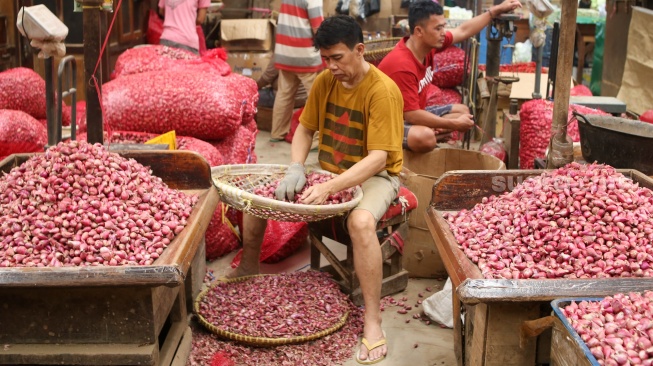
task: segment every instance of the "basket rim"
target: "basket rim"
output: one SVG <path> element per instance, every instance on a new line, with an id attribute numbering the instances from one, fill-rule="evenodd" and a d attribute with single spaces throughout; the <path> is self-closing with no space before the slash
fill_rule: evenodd
<path id="1" fill-rule="evenodd" d="M 277 210 L 282 211 L 299 214 L 308 214 L 305 212 L 298 212 L 310 210 L 324 214 L 337 215 L 348 211 L 356 207 L 364 195 L 360 186 L 354 187 L 354 193 L 351 200 L 343 203 L 323 205 L 306 204 L 286 202 L 257 195 L 221 181 L 220 177 L 229 175 L 233 176 L 236 175 L 262 173 L 267 168 L 270 174 L 281 173 L 288 169 L 288 165 L 276 164 L 233 164 L 211 167 L 211 173 L 212 179 L 219 192 L 223 192 L 225 189 L 236 190 L 240 198 L 246 201 L 263 206 L 273 204 Z M 333 176 L 337 174 L 324 170 L 307 168 L 307 172 L 315 172 L 329 174 Z M 231 172 L 236 172 L 240 174 L 228 174 Z"/>
<path id="2" fill-rule="evenodd" d="M 209 331 L 223 338 L 254 346 L 262 347 L 271 346 L 278 346 L 290 344 L 302 343 L 318 339 L 331 334 L 337 331 L 344 326 L 350 314 L 348 309 L 339 320 L 333 326 L 310 335 L 278 338 L 249 336 L 220 329 L 218 327 L 206 320 L 200 312 L 200 304 L 206 295 L 215 287 L 223 283 L 234 283 L 243 282 L 257 277 L 274 276 L 278 274 L 259 274 L 255 275 L 244 276 L 228 279 L 217 279 L 214 284 L 201 291 L 194 301 L 193 309 L 201 324 Z"/>

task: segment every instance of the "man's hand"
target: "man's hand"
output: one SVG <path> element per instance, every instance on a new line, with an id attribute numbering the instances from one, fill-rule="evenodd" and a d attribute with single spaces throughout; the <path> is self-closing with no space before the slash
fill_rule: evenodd
<path id="1" fill-rule="evenodd" d="M 283 201 L 285 196 L 291 202 L 294 198 L 295 194 L 301 191 L 306 183 L 305 169 L 302 163 L 292 163 L 288 169 L 285 176 L 275 191 L 275 195 L 277 199 Z"/>
<path id="2" fill-rule="evenodd" d="M 452 129 L 456 131 L 465 132 L 472 128 L 474 125 L 473 116 L 470 114 L 461 114 L 461 115 L 452 120 Z"/>
<path id="3" fill-rule="evenodd" d="M 507 13 L 522 7 L 522 5 L 519 0 L 504 0 L 502 3 L 491 8 L 490 8 L 493 15 L 496 16 L 500 14 Z"/>
<path id="4" fill-rule="evenodd" d="M 302 195 L 299 201 L 303 204 L 309 204 L 318 205 L 324 203 L 328 198 L 331 193 L 328 187 L 327 188 L 327 183 L 322 183 L 309 187 Z"/>

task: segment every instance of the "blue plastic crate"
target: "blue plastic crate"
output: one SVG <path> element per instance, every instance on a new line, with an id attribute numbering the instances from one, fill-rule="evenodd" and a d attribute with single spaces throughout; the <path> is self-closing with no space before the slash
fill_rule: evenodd
<path id="1" fill-rule="evenodd" d="M 600 366 L 600 365 L 587 346 L 576 331 L 571 325 L 565 316 L 562 312 L 561 308 L 568 306 L 573 301 L 577 302 L 585 301 L 598 302 L 603 300 L 603 298 L 563 298 L 554 300 L 550 303 L 555 315 L 560 319 L 560 320 L 578 346 L 587 358 L 592 366 Z"/>

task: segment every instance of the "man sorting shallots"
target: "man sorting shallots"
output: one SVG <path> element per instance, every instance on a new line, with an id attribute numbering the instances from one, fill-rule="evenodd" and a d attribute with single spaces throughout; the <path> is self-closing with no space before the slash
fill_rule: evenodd
<path id="1" fill-rule="evenodd" d="M 291 153 L 292 162 L 284 178 L 275 192 L 276 198 L 293 200 L 295 194 L 301 192 L 306 182 L 304 164 L 309 153 L 314 132 L 319 132 L 319 160 L 321 168 L 340 175 L 328 181 L 310 187 L 302 194 L 299 202 L 305 204 L 322 204 L 330 194 L 361 184 L 364 195 L 358 206 L 351 211 L 347 218 L 347 228 L 353 243 L 355 271 L 359 279 L 365 305 L 363 342 L 357 354 L 357 362 L 365 364 L 376 363 L 385 358 L 387 351 L 385 336 L 381 328 L 380 297 L 382 278 L 382 256 L 375 230 L 378 221 L 396 196 L 399 188 L 398 176 L 402 167 L 403 101 L 399 89 L 393 81 L 375 67 L 364 60 L 365 47 L 361 28 L 352 17 L 340 15 L 326 19 L 317 30 L 314 43 L 329 70 L 320 74 L 313 85 L 292 142 Z M 244 214 L 243 253 L 240 266 L 228 276 L 234 277 L 259 273 L 259 256 L 267 220 Z"/>

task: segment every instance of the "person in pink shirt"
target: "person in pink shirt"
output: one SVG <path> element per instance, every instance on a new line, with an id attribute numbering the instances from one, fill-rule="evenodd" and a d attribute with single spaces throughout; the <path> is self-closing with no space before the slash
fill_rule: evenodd
<path id="1" fill-rule="evenodd" d="M 199 55 L 199 39 L 196 27 L 204 22 L 207 9 L 210 5 L 210 0 L 158 0 L 159 13 L 164 17 L 164 26 L 160 41 L 161 45 L 183 49 Z"/>

